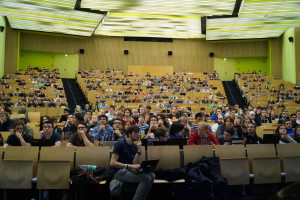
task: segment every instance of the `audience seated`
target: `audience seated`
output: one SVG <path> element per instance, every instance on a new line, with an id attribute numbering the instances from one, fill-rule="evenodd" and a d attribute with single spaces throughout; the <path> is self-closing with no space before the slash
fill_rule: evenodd
<path id="1" fill-rule="evenodd" d="M 8 137 L 4 145 L 4 149 L 5 148 L 9 146 L 30 146 L 30 142 L 32 138 L 33 137 L 25 133 L 25 125 L 23 121 L 15 121 L 13 125 L 13 131 Z"/>
<path id="2" fill-rule="evenodd" d="M 94 141 L 94 137 L 89 134 L 88 133 L 88 127 L 86 123 L 84 122 L 79 122 L 77 125 L 77 129 L 76 133 L 71 136 L 73 137 L 71 137 L 66 145 L 68 147 L 72 147 L 76 149 L 76 147 L 81 146 L 87 146 L 85 147 L 93 146 Z"/>

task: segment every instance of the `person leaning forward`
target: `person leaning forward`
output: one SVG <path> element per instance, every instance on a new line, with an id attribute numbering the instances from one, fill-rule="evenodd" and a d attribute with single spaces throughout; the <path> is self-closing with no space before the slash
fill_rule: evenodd
<path id="1" fill-rule="evenodd" d="M 139 129 L 137 126 L 129 126 L 126 132 L 128 138 L 117 142 L 114 147 L 113 153 L 111 158 L 110 165 L 112 167 L 117 171 L 114 178 L 119 180 L 123 182 L 138 183 L 138 186 L 135 193 L 133 200 L 142 200 L 147 199 L 148 194 L 152 186 L 155 177 L 154 173 L 150 172 L 146 173 L 135 173 L 134 170 L 137 170 L 140 166 L 139 162 L 141 154 L 141 146 L 133 143 L 139 140 L 140 136 Z"/>

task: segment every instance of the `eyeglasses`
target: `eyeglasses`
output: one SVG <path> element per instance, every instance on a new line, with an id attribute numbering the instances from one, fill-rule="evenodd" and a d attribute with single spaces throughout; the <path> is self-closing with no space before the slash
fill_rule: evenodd
<path id="1" fill-rule="evenodd" d="M 86 128 L 87 127 L 77 127 L 78 130 L 82 130 Z"/>
<path id="2" fill-rule="evenodd" d="M 122 125 L 122 123 L 120 122 L 114 122 L 114 124 L 118 125 Z"/>
<path id="3" fill-rule="evenodd" d="M 42 127 L 46 129 L 49 128 L 49 129 L 54 127 L 50 126 L 44 126 Z"/>

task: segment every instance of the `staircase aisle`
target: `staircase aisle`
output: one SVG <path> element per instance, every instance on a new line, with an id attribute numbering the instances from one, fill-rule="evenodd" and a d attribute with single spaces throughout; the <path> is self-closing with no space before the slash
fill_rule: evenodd
<path id="1" fill-rule="evenodd" d="M 246 104 L 244 98 L 243 98 L 237 85 L 232 81 L 222 81 L 223 85 L 224 88 L 227 96 L 229 105 L 232 105 L 239 104 L 240 108 L 245 108 L 243 107 L 247 105 Z"/>
<path id="2" fill-rule="evenodd" d="M 66 97 L 68 102 L 68 106 L 70 109 L 72 114 L 72 112 L 74 112 L 76 105 L 80 105 L 84 110 L 84 105 L 89 103 L 87 101 L 87 100 L 79 85 L 78 84 L 75 79 L 71 79 L 63 78 L 62 80 L 66 95 Z"/>

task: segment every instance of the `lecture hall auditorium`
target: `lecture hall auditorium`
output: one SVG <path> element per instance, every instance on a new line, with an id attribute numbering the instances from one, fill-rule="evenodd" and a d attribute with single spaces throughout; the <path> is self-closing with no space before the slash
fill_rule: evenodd
<path id="1" fill-rule="evenodd" d="M 299 3 L 294 1 L 266 0 L 230 0 L 210 1 L 204 0 L 156 1 L 54 0 L 45 1 L 27 0 L 1 0 L 0 7 L 0 200 L 87 200 L 100 199 L 125 200 L 130 199 L 181 200 L 300 199 L 300 173 L 297 168 L 300 164 L 300 62 L 300 32 Z"/>

